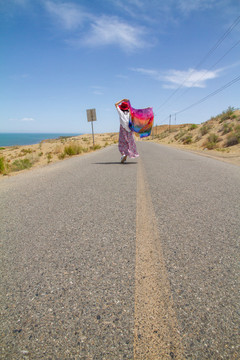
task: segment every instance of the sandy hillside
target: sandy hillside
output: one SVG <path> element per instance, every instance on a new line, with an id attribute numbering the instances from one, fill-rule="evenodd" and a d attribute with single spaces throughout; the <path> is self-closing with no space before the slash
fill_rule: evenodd
<path id="1" fill-rule="evenodd" d="M 45 140 L 38 144 L 21 146 L 13 146 L 2 148 L 0 148 L 0 172 L 2 175 L 13 175 L 30 168 L 34 168 L 46 165 L 57 161 L 61 161 L 72 156 L 80 156 L 118 142 L 118 133 L 108 133 L 104 134 L 94 134 L 94 147 L 93 144 L 92 134 L 88 134 L 72 137 L 66 137 L 50 140 Z"/>
<path id="2" fill-rule="evenodd" d="M 199 125 L 193 124 L 174 125 L 170 126 L 166 125 L 158 126 L 154 127 L 152 135 L 144 141 L 152 141 L 188 150 L 195 151 L 204 155 L 213 157 L 239 165 L 240 165 L 240 111 L 228 109 L 221 114 L 211 118 L 211 119 L 206 122 Z"/>

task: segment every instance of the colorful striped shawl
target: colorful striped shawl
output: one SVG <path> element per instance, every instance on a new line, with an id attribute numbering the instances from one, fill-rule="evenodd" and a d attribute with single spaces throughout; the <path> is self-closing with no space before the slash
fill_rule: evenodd
<path id="1" fill-rule="evenodd" d="M 135 109 L 131 106 L 130 102 L 128 102 L 130 107 L 130 115 L 129 128 L 133 131 L 140 134 L 140 138 L 149 136 L 151 133 L 154 118 L 153 109 L 149 107 L 150 108 L 140 109 Z"/>

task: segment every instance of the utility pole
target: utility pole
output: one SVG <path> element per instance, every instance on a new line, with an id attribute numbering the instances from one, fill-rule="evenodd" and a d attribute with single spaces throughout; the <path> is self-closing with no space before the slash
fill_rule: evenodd
<path id="1" fill-rule="evenodd" d="M 154 121 L 153 119 L 152 132 L 152 140 L 154 137 Z"/>
<path id="2" fill-rule="evenodd" d="M 93 121 L 91 121 L 92 129 L 93 145 L 94 147 L 94 134 L 93 125 Z"/>
<path id="3" fill-rule="evenodd" d="M 169 131 L 170 133 L 171 121 L 171 115 L 170 113 L 169 120 Z"/>

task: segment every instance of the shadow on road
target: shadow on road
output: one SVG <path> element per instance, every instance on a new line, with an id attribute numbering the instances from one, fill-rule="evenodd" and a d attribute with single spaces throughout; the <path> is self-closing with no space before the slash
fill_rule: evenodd
<path id="1" fill-rule="evenodd" d="M 136 162 L 127 162 L 122 164 L 121 162 L 96 162 L 98 163 L 94 163 L 92 164 L 107 165 L 122 165 L 120 166 L 127 165 L 133 165 L 138 163 Z"/>

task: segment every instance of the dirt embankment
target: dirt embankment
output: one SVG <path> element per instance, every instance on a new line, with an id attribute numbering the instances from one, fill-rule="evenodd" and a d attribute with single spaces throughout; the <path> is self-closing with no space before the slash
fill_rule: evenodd
<path id="1" fill-rule="evenodd" d="M 13 175 L 30 168 L 36 168 L 74 156 L 78 155 L 79 156 L 102 148 L 118 142 L 118 133 L 107 133 L 105 134 L 94 134 L 94 147 L 93 144 L 92 134 L 88 134 L 72 137 L 62 137 L 58 139 L 45 140 L 38 144 L 22 146 L 13 146 L 2 148 L 0 148 L 0 175 Z"/>
<path id="2" fill-rule="evenodd" d="M 217 116 L 212 118 L 206 122 L 199 125 L 193 124 L 171 125 L 173 126 L 163 125 L 154 127 L 152 135 L 144 141 L 152 141 L 180 148 L 197 152 L 207 156 L 213 157 L 225 161 L 240 165 L 240 111 L 229 108 L 228 110 Z"/>

